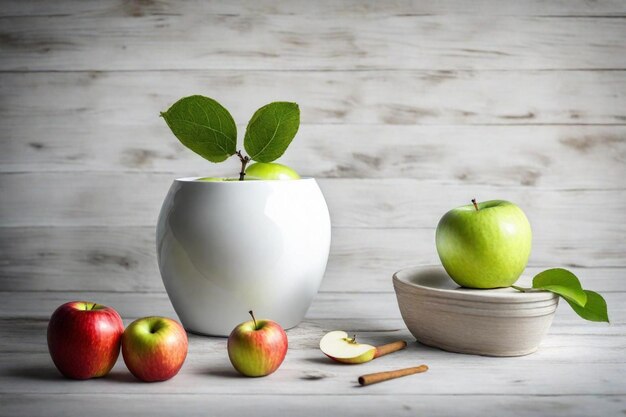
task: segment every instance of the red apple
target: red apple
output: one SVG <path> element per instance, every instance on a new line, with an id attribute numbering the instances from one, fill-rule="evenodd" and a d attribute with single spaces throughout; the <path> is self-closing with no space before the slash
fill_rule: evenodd
<path id="1" fill-rule="evenodd" d="M 287 335 L 279 324 L 270 320 L 256 320 L 251 310 L 252 320 L 239 324 L 231 333 L 228 339 L 228 352 L 231 363 L 237 371 L 244 375 L 252 377 L 266 376 L 276 371 L 283 361 L 286 355 L 288 347 Z"/>
<path id="2" fill-rule="evenodd" d="M 170 379 L 178 373 L 186 358 L 188 347 L 187 335 L 183 327 L 176 321 L 165 317 L 147 317 L 136 320 L 127 327 L 122 337 L 122 353 L 125 364 L 133 375 L 139 379 L 148 382 L 162 381 Z"/>
<path id="3" fill-rule="evenodd" d="M 54 364 L 63 375 L 69 378 L 80 379 L 86 379 L 105 376 L 113 367 L 119 355 L 121 338 L 124 328 L 120 315 L 112 308 L 96 303 L 81 301 L 73 301 L 62 305 L 55 310 L 50 319 L 47 332 L 48 348 Z"/>

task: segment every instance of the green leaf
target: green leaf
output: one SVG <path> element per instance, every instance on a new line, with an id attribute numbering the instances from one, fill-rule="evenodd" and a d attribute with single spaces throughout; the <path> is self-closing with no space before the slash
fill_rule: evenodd
<path id="1" fill-rule="evenodd" d="M 176 137 L 188 148 L 211 162 L 219 162 L 223 161 L 236 152 L 237 133 L 235 123 L 229 112 L 216 101 L 210 98 L 198 95 L 194 95 L 180 99 L 161 115 Z"/>
<path id="2" fill-rule="evenodd" d="M 599 294 L 589 290 L 585 290 L 587 297 L 587 302 L 583 308 L 567 299 L 566 300 L 577 314 L 581 317 L 586 320 L 600 322 L 609 322 L 606 300 Z"/>
<path id="3" fill-rule="evenodd" d="M 581 307 L 584 307 L 587 300 L 587 295 L 583 289 L 577 277 L 570 271 L 560 268 L 555 268 L 541 272 L 533 278 L 533 288 L 550 291 L 561 296 L 569 302 L 576 304 Z"/>
<path id="4" fill-rule="evenodd" d="M 249 122 L 246 131 L 244 139 L 244 147 L 251 159 L 260 162 L 271 162 L 277 159 L 285 152 L 298 130 L 300 122 L 300 112 L 297 104 L 288 102 L 273 102 L 258 109 Z"/>

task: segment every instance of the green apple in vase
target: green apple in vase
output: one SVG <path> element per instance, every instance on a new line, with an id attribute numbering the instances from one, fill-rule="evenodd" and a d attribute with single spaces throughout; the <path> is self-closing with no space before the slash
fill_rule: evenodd
<path id="1" fill-rule="evenodd" d="M 252 311 L 248 311 L 253 319 L 240 324 L 234 328 L 228 339 L 227 348 L 230 361 L 236 370 L 243 375 L 251 377 L 260 377 L 268 375 L 276 371 L 284 360 L 288 347 L 288 341 L 286 333 L 278 323 L 270 320 L 257 320 Z"/>
<path id="2" fill-rule="evenodd" d="M 241 165 L 239 177 L 202 177 L 197 181 L 210 182 L 255 180 L 297 180 L 301 176 L 293 169 L 285 165 L 273 162 L 282 156 L 298 131 L 300 122 L 300 111 L 297 103 L 285 102 L 272 102 L 258 109 L 249 121 L 244 138 L 244 147 L 247 154 L 237 149 L 237 127 L 228 110 L 212 98 L 198 95 L 181 98 L 166 111 L 161 113 L 167 124 L 181 143 L 202 157 L 212 162 L 222 162 L 232 156 L 236 157 Z"/>
<path id="3" fill-rule="evenodd" d="M 197 181 L 208 182 L 220 182 L 227 181 L 231 180 L 231 179 L 219 177 L 201 177 L 203 178 L 198 178 Z"/>
<path id="4" fill-rule="evenodd" d="M 64 376 L 74 379 L 86 379 L 100 377 L 107 375 L 114 365 L 119 355 L 121 339 L 124 328 L 120 315 L 113 308 L 97 303 L 82 301 L 72 301 L 62 305 L 55 310 L 50 319 L 47 330 L 47 340 L 50 355 L 56 367 Z"/>
<path id="5" fill-rule="evenodd" d="M 530 289 L 514 285 L 525 269 L 530 255 L 532 243 L 532 233 L 529 221 L 520 207 L 508 201 L 498 200 L 478 202 L 473 198 L 472 203 L 450 210 L 442 217 L 437 226 L 435 239 L 437 251 L 444 268 L 452 280 L 462 287 L 481 289 L 511 287 L 521 292 L 550 291 L 562 297 L 578 315 L 587 320 L 603 322 L 609 322 L 606 301 L 598 293 L 583 289 L 579 279 L 571 272 L 561 268 L 552 268 L 537 274 Z"/>
<path id="6" fill-rule="evenodd" d="M 247 167 L 246 172 L 246 176 L 253 179 L 274 180 L 288 180 L 299 179 L 300 175 L 293 169 L 285 165 L 277 163 L 269 163 L 257 162 Z"/>
<path id="7" fill-rule="evenodd" d="M 247 166 L 245 173 L 245 180 L 292 180 L 301 178 L 297 172 L 291 168 L 285 165 L 277 163 L 266 163 L 258 162 Z M 238 181 L 240 180 L 236 178 L 210 177 L 205 177 L 198 179 L 198 181 L 211 182 Z"/>

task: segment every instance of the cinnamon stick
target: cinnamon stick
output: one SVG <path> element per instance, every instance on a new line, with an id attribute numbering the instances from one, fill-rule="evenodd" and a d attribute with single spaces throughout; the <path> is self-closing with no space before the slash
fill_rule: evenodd
<path id="1" fill-rule="evenodd" d="M 364 386 L 369 385 L 413 374 L 426 372 L 429 369 L 428 366 L 423 364 L 419 366 L 397 370 L 384 372 L 374 373 L 361 376 L 358 379 L 359 385 Z"/>
<path id="2" fill-rule="evenodd" d="M 376 346 L 376 351 L 374 357 L 375 358 L 403 349 L 407 346 L 407 342 L 405 341 L 398 341 L 387 344 L 377 347 Z"/>

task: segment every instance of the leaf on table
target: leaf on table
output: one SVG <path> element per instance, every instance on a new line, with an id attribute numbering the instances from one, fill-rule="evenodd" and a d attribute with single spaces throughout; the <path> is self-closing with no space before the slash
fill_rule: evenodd
<path id="1" fill-rule="evenodd" d="M 533 288 L 545 290 L 555 293 L 561 296 L 570 303 L 574 303 L 580 307 L 585 307 L 587 300 L 587 295 L 583 289 L 577 277 L 571 272 L 565 269 L 559 268 L 554 268 L 542 272 L 536 275 L 533 279 Z"/>
<path id="2" fill-rule="evenodd" d="M 251 159 L 260 162 L 271 162 L 279 158 L 284 153 L 296 134 L 298 130 L 300 122 L 300 112 L 297 104 L 288 102 L 273 102 L 258 109 L 254 114 L 247 127 L 244 139 L 244 147 Z"/>
<path id="3" fill-rule="evenodd" d="M 609 322 L 606 300 L 599 294 L 589 290 L 584 290 L 587 296 L 587 301 L 584 307 L 582 307 L 574 303 L 567 299 L 566 300 L 577 314 L 584 319 L 591 321 L 602 322 Z"/>
<path id="4" fill-rule="evenodd" d="M 228 111 L 216 101 L 208 97 L 195 95 L 180 99 L 167 110 L 161 114 L 172 131 L 182 144 L 204 158 L 212 162 L 219 162 L 223 161 L 236 152 L 237 132 L 234 120 Z"/>

